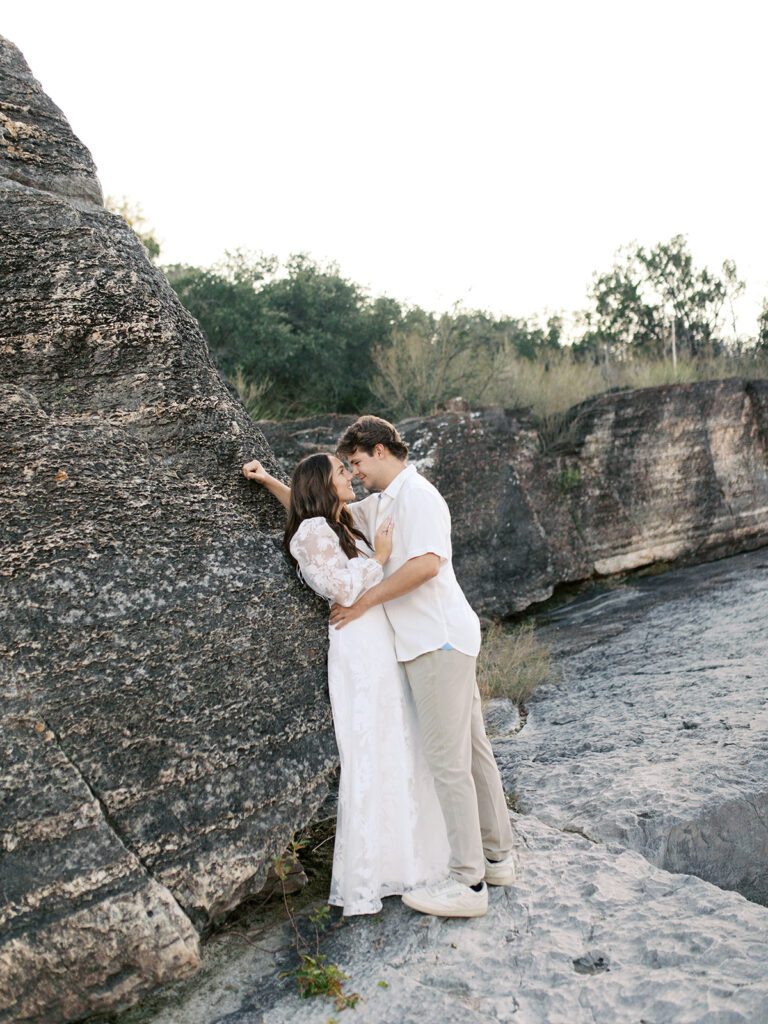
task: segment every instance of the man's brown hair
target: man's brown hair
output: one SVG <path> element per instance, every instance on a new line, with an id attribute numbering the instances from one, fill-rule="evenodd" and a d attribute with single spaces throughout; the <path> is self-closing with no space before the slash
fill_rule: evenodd
<path id="1" fill-rule="evenodd" d="M 358 449 L 372 456 L 374 447 L 379 443 L 389 450 L 392 455 L 401 460 L 406 460 L 408 453 L 408 449 L 394 426 L 382 418 L 372 415 L 366 415 L 359 418 L 348 428 L 339 440 L 336 451 L 339 457 L 349 457 Z"/>

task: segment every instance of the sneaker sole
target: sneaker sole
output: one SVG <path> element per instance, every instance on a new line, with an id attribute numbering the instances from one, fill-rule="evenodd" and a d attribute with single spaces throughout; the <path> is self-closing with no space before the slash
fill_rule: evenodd
<path id="1" fill-rule="evenodd" d="M 494 873 L 486 872 L 485 880 L 488 885 L 501 886 L 505 886 L 513 884 L 515 881 L 516 876 L 514 870 L 510 871 Z"/>
<path id="2" fill-rule="evenodd" d="M 402 896 L 402 902 L 410 908 L 428 915 L 444 917 L 455 917 L 470 918 L 484 916 L 487 912 L 487 904 L 472 908 L 437 908 L 433 905 L 426 903 L 422 903 L 417 899 L 411 899 L 408 893 Z"/>

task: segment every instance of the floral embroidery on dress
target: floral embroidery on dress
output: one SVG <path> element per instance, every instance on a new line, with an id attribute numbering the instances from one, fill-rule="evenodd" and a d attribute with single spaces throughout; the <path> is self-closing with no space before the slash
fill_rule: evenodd
<path id="1" fill-rule="evenodd" d="M 318 594 L 330 601 L 349 607 L 367 590 L 383 579 L 382 566 L 375 560 L 364 555 L 349 559 L 342 550 L 337 536 L 324 518 L 316 517 L 303 521 L 291 541 L 291 551 L 298 563 L 301 578 Z"/>

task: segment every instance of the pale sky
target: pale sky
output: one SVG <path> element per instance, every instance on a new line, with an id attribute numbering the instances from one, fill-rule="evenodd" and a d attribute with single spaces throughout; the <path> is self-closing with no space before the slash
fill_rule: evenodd
<path id="1" fill-rule="evenodd" d="M 209 265 L 237 247 L 285 256 L 301 251 L 338 264 L 343 275 L 377 293 L 442 311 L 458 301 L 469 307 L 524 317 L 584 308 L 592 271 L 610 269 L 616 248 L 634 240 L 649 245 L 686 233 L 695 263 L 716 270 L 730 257 L 749 286 L 738 327 L 753 334 L 760 301 L 768 292 L 765 132 L 768 7 L 762 0 L 579 1 L 422 0 L 298 0 L 198 3 L 48 0 L 5 6 L 0 31 L 20 47 L 36 76 L 93 154 L 105 193 L 139 202 L 163 246 L 161 261 Z"/>

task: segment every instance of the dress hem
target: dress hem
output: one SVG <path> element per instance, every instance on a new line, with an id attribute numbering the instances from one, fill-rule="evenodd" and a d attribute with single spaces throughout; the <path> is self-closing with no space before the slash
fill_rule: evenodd
<path id="1" fill-rule="evenodd" d="M 328 904 L 342 909 L 342 916 L 354 916 L 375 914 L 382 910 L 382 900 L 391 896 L 402 896 L 403 894 L 426 885 L 434 884 L 438 879 L 438 876 L 433 876 L 424 881 L 413 884 L 402 884 L 382 887 L 378 897 L 373 897 L 348 904 L 339 896 L 331 895 L 327 899 Z M 447 869 L 446 865 L 446 872 L 439 876 L 441 878 L 446 877 Z"/>

